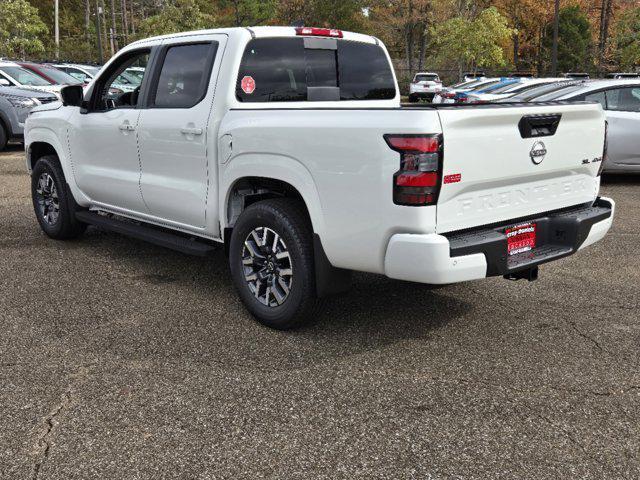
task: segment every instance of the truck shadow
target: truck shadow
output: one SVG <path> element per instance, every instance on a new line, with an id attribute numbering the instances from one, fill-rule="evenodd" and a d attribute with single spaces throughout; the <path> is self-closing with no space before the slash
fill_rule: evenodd
<path id="1" fill-rule="evenodd" d="M 637 174 L 604 174 L 602 177 L 602 185 L 606 186 L 607 185 L 640 185 L 640 173 Z"/>
<path id="2" fill-rule="evenodd" d="M 274 331 L 258 324 L 245 310 L 234 291 L 223 250 L 206 260 L 187 256 L 110 233 L 91 229 L 82 243 L 91 255 L 98 255 L 116 271 L 136 273 L 120 273 L 119 286 L 110 286 L 110 304 L 119 306 L 116 318 L 100 320 L 108 325 L 93 333 L 105 337 L 88 339 L 91 346 L 121 357 L 143 361 L 188 360 L 233 368 L 252 368 L 272 370 L 300 369 L 331 359 L 354 356 L 409 340 L 427 340 L 434 331 L 462 317 L 471 310 L 471 305 L 458 299 L 446 289 L 436 289 L 423 285 L 394 281 L 378 275 L 356 274 L 351 292 L 326 299 L 318 317 L 302 329 L 285 332 Z M 136 305 L 127 305 L 124 297 L 134 284 Z"/>

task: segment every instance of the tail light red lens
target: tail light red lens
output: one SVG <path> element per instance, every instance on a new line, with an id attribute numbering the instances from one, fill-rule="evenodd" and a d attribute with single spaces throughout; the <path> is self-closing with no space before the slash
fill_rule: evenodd
<path id="1" fill-rule="evenodd" d="M 391 149 L 400 153 L 400 169 L 393 175 L 393 191 L 394 203 L 399 205 L 418 206 L 432 205 L 436 204 L 442 179 L 442 135 L 402 134 L 388 134 L 383 137 Z"/>
<path id="2" fill-rule="evenodd" d="M 341 30 L 335 29 L 326 28 L 308 27 L 299 27 L 295 29 L 296 35 L 307 36 L 319 36 L 337 38 L 343 38 L 343 34 Z"/>

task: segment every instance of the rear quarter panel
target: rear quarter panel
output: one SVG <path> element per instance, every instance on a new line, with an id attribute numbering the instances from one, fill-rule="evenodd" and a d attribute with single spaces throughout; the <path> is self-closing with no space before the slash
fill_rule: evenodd
<path id="1" fill-rule="evenodd" d="M 220 205 L 227 205 L 229 191 L 237 180 L 245 176 L 262 176 L 286 181 L 298 189 L 307 204 L 315 232 L 319 234 L 328 258 L 334 266 L 378 273 L 384 273 L 384 256 L 389 238 L 395 233 L 431 233 L 435 231 L 435 207 L 417 208 L 393 205 L 392 196 L 393 174 L 399 169 L 399 155 L 388 147 L 382 135 L 389 133 L 441 133 L 440 124 L 436 110 L 371 109 L 286 109 L 264 110 L 236 109 L 227 113 L 220 127 L 220 135 L 233 135 L 233 149 L 231 158 L 220 166 L 221 190 Z M 226 207 L 220 214 L 226 223 Z"/>

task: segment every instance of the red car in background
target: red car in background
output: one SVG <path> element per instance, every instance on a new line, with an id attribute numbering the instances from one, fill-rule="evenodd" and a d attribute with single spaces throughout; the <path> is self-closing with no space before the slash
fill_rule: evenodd
<path id="1" fill-rule="evenodd" d="M 34 73 L 55 85 L 73 85 L 82 83 L 74 77 L 50 65 L 44 64 L 40 64 L 29 62 L 16 62 L 22 67 Z"/>

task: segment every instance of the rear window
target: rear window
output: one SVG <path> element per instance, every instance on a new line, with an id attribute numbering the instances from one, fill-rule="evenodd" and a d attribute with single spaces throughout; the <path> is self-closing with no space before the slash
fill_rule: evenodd
<path id="1" fill-rule="evenodd" d="M 436 81 L 440 78 L 436 75 L 416 75 L 415 80 L 415 82 L 428 81 Z"/>
<path id="2" fill-rule="evenodd" d="M 395 84 L 389 63 L 381 47 L 371 44 L 341 40 L 337 40 L 333 48 L 305 48 L 304 38 L 263 38 L 250 41 L 243 54 L 236 87 L 237 98 L 244 102 L 282 102 L 332 99 L 335 91 L 335 100 L 368 100 L 391 99 L 396 95 Z M 309 96 L 310 88 L 314 93 Z"/>

